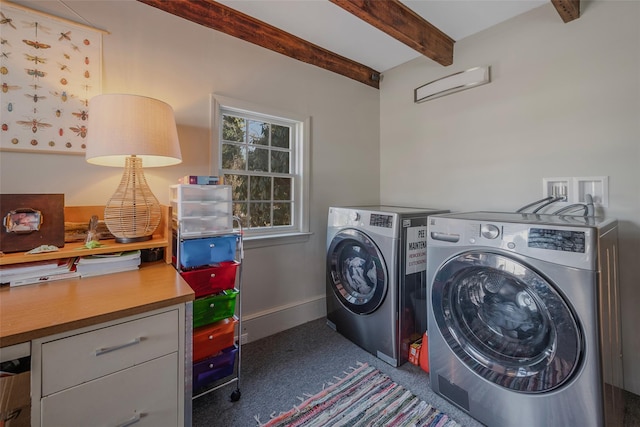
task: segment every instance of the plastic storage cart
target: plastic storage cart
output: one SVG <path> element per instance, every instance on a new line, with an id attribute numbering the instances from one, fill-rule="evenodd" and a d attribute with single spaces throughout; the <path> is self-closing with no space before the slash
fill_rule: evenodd
<path id="1" fill-rule="evenodd" d="M 232 401 L 240 400 L 241 345 L 235 341 L 236 327 L 240 336 L 242 329 L 241 287 L 243 252 L 242 231 L 240 221 L 232 216 L 231 186 L 221 185 L 199 185 L 179 184 L 171 187 L 173 242 L 173 255 L 172 262 L 183 278 L 194 290 L 196 299 L 193 305 L 193 332 L 192 336 L 193 352 L 191 370 L 191 384 L 192 400 L 231 384 L 236 383 L 236 388 L 230 395 Z M 238 222 L 238 230 L 233 229 L 233 222 Z"/>

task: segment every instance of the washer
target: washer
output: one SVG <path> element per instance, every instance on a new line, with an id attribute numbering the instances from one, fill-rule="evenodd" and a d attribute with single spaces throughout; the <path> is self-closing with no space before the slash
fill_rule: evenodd
<path id="1" fill-rule="evenodd" d="M 407 360 L 409 345 L 421 337 L 426 329 L 426 239 L 427 219 L 430 214 L 449 212 L 444 210 L 386 206 L 363 206 L 359 207 L 331 207 L 328 214 L 326 299 L 327 303 L 327 324 L 359 346 L 393 366 L 399 366 Z"/>
<path id="2" fill-rule="evenodd" d="M 612 219 L 511 213 L 471 212 L 432 216 L 428 223 L 427 266 L 431 308 L 428 313 L 430 379 L 432 389 L 458 406 L 483 423 L 491 427 L 621 426 L 623 412 L 619 298 L 617 279 L 617 221 Z"/>

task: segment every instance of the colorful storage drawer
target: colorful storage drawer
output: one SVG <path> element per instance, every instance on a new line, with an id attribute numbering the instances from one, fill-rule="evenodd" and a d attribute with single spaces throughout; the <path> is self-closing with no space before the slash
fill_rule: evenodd
<path id="1" fill-rule="evenodd" d="M 192 374 L 194 391 L 205 388 L 218 380 L 233 374 L 236 355 L 238 351 L 238 346 L 233 346 L 225 349 L 217 355 L 194 364 Z"/>
<path id="2" fill-rule="evenodd" d="M 238 321 L 234 318 L 221 320 L 210 325 L 200 327 L 193 330 L 193 361 L 196 362 L 215 355 L 223 349 L 234 345 L 234 338 L 235 326 Z"/>
<path id="3" fill-rule="evenodd" d="M 195 298 L 199 298 L 205 296 L 234 288 L 237 268 L 240 264 L 235 261 L 227 261 L 221 263 L 217 266 L 183 272 L 180 274 L 195 292 Z"/>
<path id="4" fill-rule="evenodd" d="M 234 316 L 235 308 L 236 298 L 240 291 L 235 290 L 226 290 L 221 293 L 207 297 L 196 299 L 193 304 L 193 328 L 195 328 L 216 322 L 223 319 Z"/>
<path id="5" fill-rule="evenodd" d="M 237 239 L 235 235 L 224 236 L 184 240 L 180 242 L 180 263 L 183 268 L 199 267 L 234 260 L 236 249 Z"/>

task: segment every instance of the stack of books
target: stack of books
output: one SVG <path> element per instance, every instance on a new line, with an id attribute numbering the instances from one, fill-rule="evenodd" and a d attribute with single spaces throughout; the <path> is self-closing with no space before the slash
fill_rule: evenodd
<path id="1" fill-rule="evenodd" d="M 3 266 L 0 270 L 0 283 L 12 286 L 18 286 L 79 277 L 79 273 L 75 270 L 74 258 L 44 261 L 33 262 L 8 266 Z"/>
<path id="2" fill-rule="evenodd" d="M 81 277 L 88 277 L 133 270 L 138 269 L 141 262 L 141 252 L 137 250 L 98 255 L 94 255 L 77 258 L 76 268 Z"/>

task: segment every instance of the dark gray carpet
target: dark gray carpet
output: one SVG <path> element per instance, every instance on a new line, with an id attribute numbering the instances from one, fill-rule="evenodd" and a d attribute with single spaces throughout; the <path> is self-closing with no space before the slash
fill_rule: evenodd
<path id="1" fill-rule="evenodd" d="M 367 363 L 386 373 L 396 382 L 406 387 L 421 399 L 431 403 L 464 426 L 477 427 L 481 425 L 432 392 L 428 384 L 428 375 L 418 367 L 407 362 L 399 368 L 395 368 L 376 358 L 326 326 L 326 319 L 322 318 L 242 346 L 242 363 L 240 387 L 242 398 L 236 402 L 231 402 L 229 397 L 236 385 L 230 385 L 193 400 L 193 427 L 255 427 L 257 415 L 265 423 L 273 412 L 287 411 L 300 402 L 297 397 L 306 394 L 312 395 L 322 390 L 323 384 L 333 380 L 335 376 L 344 376 L 347 369 L 358 362 Z"/>
<path id="2" fill-rule="evenodd" d="M 396 369 L 376 358 L 326 326 L 326 320 L 322 318 L 257 341 L 244 345 L 242 349 L 242 365 L 240 387 L 242 398 L 236 402 L 230 402 L 230 395 L 236 388 L 235 383 L 193 400 L 193 427 L 255 427 L 257 415 L 265 423 L 272 412 L 288 411 L 294 404 L 300 403 L 298 396 L 317 394 L 327 382 L 332 381 L 334 376 L 344 376 L 347 369 L 359 362 L 367 363 L 386 373 L 396 382 L 410 390 L 421 399 L 428 402 L 448 414 L 465 427 L 481 427 L 482 425 L 431 391 L 426 373 L 408 362 Z M 640 427 L 640 397 L 626 392 L 626 412 L 624 427 Z"/>

